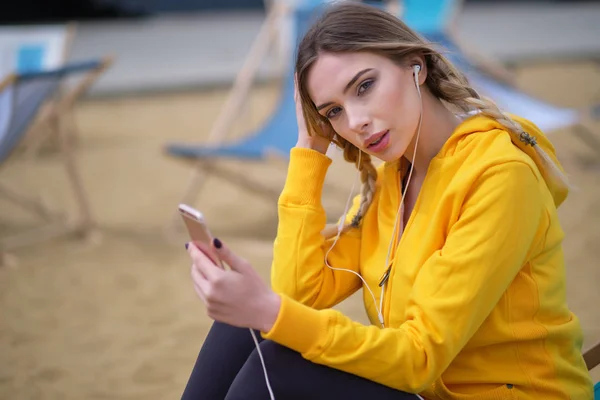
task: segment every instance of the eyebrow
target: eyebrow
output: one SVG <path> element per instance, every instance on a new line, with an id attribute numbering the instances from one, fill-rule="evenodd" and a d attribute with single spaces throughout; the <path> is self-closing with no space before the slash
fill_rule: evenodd
<path id="1" fill-rule="evenodd" d="M 372 68 L 368 68 L 358 72 L 347 84 L 343 91 L 344 94 L 348 91 L 357 80 L 364 74 L 372 70 Z M 321 105 L 317 107 L 317 110 L 320 111 L 325 108 L 334 103 L 330 102 L 329 102 Z"/>

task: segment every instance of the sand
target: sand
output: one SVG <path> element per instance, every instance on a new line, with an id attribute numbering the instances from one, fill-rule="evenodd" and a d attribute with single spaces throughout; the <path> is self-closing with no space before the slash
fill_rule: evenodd
<path id="1" fill-rule="evenodd" d="M 86 100 L 75 110 L 79 129 L 78 158 L 102 239 L 94 245 L 68 236 L 14 251 L 18 266 L 0 268 L 0 399 L 178 399 L 210 323 L 192 289 L 183 233 L 170 242 L 163 231 L 181 197 L 191 171 L 187 164 L 165 157 L 160 148 L 169 140 L 200 141 L 205 137 L 226 96 L 225 89 Z M 569 305 L 581 320 L 587 343 L 600 340 L 600 267 L 600 154 L 590 149 L 569 130 L 551 133 L 563 163 L 577 187 L 560 211 L 565 233 Z M 205 212 L 215 234 L 252 262 L 264 278 L 268 278 L 272 243 L 276 228 L 276 198 L 251 195 L 228 182 L 212 177 L 195 204 Z M 519 83 L 530 92 L 557 104 L 581 108 L 600 101 L 600 70 L 592 63 L 531 65 L 514 70 Z M 27 191 L 39 190 L 54 206 L 73 205 L 57 156 L 48 150 L 32 163 L 17 157 L 2 169 L 1 180 Z M 246 111 L 230 116 L 237 120 L 235 135 L 259 124 L 269 115 L 279 94 L 274 84 L 255 89 Z M 324 203 L 333 218 L 341 213 L 354 176 L 351 167 L 336 159 L 327 182 L 343 188 L 342 193 L 326 190 Z M 285 164 L 276 161 L 268 164 L 229 162 L 225 165 L 280 191 L 285 177 Z M 36 221 L 11 204 L 0 201 L 0 235 L 34 226 Z M 365 321 L 360 299 L 356 295 L 338 307 L 357 320 Z M 600 140 L 600 123 L 591 128 Z M 600 370 L 592 371 L 596 381 L 600 380 Z"/>

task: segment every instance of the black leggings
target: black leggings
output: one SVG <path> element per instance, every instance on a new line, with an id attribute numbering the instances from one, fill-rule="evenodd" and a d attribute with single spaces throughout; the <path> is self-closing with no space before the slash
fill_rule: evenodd
<path id="1" fill-rule="evenodd" d="M 239 400 L 270 400 L 261 362 L 253 340 L 249 330 L 215 322 L 212 327 L 202 347 L 181 400 Z M 268 376 L 276 400 L 309 399 L 338 399 L 417 400 L 417 396 L 405 393 L 360 377 L 306 360 L 297 352 L 271 341 L 261 339 L 260 334 L 256 332 L 267 369 Z"/>

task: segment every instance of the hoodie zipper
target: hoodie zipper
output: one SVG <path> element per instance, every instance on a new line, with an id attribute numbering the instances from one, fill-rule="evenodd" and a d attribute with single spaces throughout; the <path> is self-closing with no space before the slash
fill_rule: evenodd
<path id="1" fill-rule="evenodd" d="M 384 312 L 385 303 L 386 289 L 388 286 L 395 258 L 400 241 L 404 232 L 404 206 L 403 202 L 400 206 L 399 216 L 398 214 L 395 218 L 399 218 L 398 227 L 399 227 L 397 236 L 394 231 L 392 239 L 395 242 L 391 252 L 387 267 L 379 281 L 379 287 L 381 288 L 380 299 L 380 305 L 379 309 L 380 313 L 380 320 L 382 327 L 386 327 L 384 321 L 386 320 Z M 402 200 L 401 195 L 399 200 Z"/>
<path id="2" fill-rule="evenodd" d="M 391 274 L 398 248 L 405 230 L 404 211 L 403 192 L 407 183 L 407 179 L 411 166 L 409 166 L 404 173 L 404 175 L 401 182 L 401 172 L 396 174 L 396 188 L 398 188 L 399 210 L 395 216 L 394 225 L 395 226 L 398 219 L 398 233 L 395 228 L 391 238 L 394 242 L 387 261 L 387 267 L 380 279 L 378 284 L 381 289 L 379 313 L 378 317 L 382 326 L 385 327 L 384 319 L 384 311 L 386 290 Z"/>

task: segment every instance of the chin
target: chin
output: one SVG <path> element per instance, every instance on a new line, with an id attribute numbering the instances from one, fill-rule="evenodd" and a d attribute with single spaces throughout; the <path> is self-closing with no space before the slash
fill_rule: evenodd
<path id="1" fill-rule="evenodd" d="M 374 153 L 368 152 L 372 156 L 384 162 L 393 162 L 398 160 L 404 156 L 406 152 L 408 146 L 398 143 L 396 144 L 392 143 L 388 148 L 383 151 L 379 153 Z"/>

